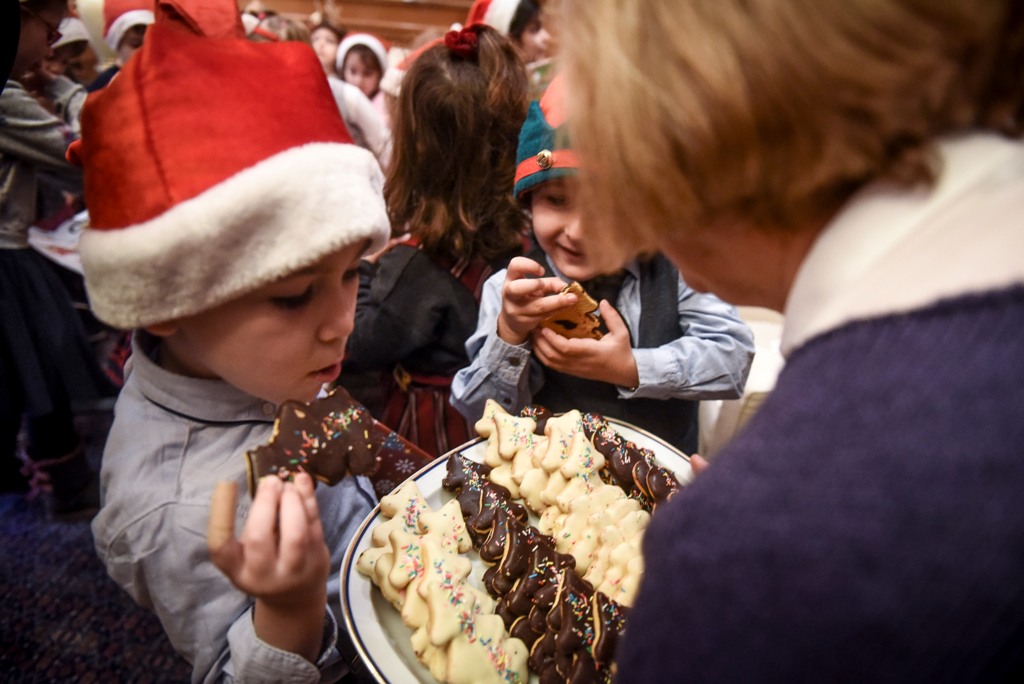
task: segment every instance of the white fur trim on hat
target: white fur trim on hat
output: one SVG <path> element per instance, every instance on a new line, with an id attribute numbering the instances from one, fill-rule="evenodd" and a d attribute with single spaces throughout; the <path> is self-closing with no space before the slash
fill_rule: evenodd
<path id="1" fill-rule="evenodd" d="M 492 0 L 485 14 L 485 23 L 500 31 L 503 35 L 508 35 L 511 28 L 512 21 L 520 3 L 520 0 Z"/>
<path id="2" fill-rule="evenodd" d="M 374 36 L 364 33 L 354 33 L 345 37 L 339 45 L 336 55 L 336 69 L 340 75 L 343 73 L 344 62 L 347 54 L 351 49 L 357 45 L 362 45 L 369 48 L 377 58 L 380 64 L 382 75 L 388 68 L 388 56 L 387 51 L 382 42 Z"/>
<path id="3" fill-rule="evenodd" d="M 75 17 L 65 17 L 57 27 L 61 34 L 61 38 L 50 47 L 57 48 L 61 46 L 75 42 L 88 42 L 90 38 L 84 22 Z"/>
<path id="4" fill-rule="evenodd" d="M 149 10 L 138 9 L 126 12 L 117 17 L 111 24 L 104 38 L 106 43 L 110 49 L 116 52 L 125 32 L 130 28 L 137 25 L 150 25 L 154 23 L 154 13 Z"/>
<path id="5" fill-rule="evenodd" d="M 248 13 L 241 13 L 241 19 L 245 33 L 247 36 L 251 35 L 260 22 L 260 18 Z"/>
<path id="6" fill-rule="evenodd" d="M 118 328 L 129 329 L 170 321 L 208 310 L 303 268 L 359 240 L 368 239 L 374 252 L 384 246 L 389 234 L 389 223 L 382 195 L 383 175 L 371 153 L 352 144 L 315 143 L 289 149 L 270 157 L 145 222 L 120 229 L 86 229 L 80 241 L 80 252 L 92 310 L 98 318 Z"/>

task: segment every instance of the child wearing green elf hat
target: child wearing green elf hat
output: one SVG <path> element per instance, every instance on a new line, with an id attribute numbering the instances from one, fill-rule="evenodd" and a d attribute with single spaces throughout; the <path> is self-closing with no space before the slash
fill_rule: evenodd
<path id="1" fill-rule="evenodd" d="M 664 438 L 689 454 L 697 447 L 697 401 L 740 397 L 753 356 L 753 336 L 732 307 L 711 295 L 696 292 L 684 283 L 675 268 L 660 255 L 629 262 L 614 275 L 599 273 L 590 246 L 581 238 L 576 156 L 566 143 L 562 77 L 555 78 L 540 101 L 532 103 L 520 134 L 514 194 L 531 216 L 536 248 L 529 256 L 516 258 L 485 282 L 477 329 L 466 345 L 471 364 L 457 374 L 452 387 L 452 404 L 467 417 L 479 417 L 489 397 L 513 413 L 534 402 L 557 412 L 578 409 L 620 418 Z M 566 284 L 577 280 L 599 303 L 599 313 L 607 331 L 600 339 L 564 337 L 540 324 L 551 314 L 576 302 L 576 296 L 562 291 Z"/>

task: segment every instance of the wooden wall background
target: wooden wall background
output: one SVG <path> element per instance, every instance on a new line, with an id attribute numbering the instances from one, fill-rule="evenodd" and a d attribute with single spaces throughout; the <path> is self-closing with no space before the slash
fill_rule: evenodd
<path id="1" fill-rule="evenodd" d="M 398 47 L 408 47 L 428 33 L 433 37 L 447 31 L 452 23 L 464 21 L 473 0 L 262 0 L 264 6 L 283 14 L 302 19 L 317 11 L 349 31 L 366 31 L 381 37 Z M 240 0 L 240 6 L 245 8 L 246 0 Z"/>

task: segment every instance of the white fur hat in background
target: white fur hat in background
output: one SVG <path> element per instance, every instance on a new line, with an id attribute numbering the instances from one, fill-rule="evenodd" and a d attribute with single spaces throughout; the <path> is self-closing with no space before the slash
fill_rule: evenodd
<path id="1" fill-rule="evenodd" d="M 314 52 L 303 42 L 256 42 L 246 39 L 235 0 L 158 0 L 155 20 L 142 46 L 109 86 L 89 96 L 81 117 L 82 137 L 69 148 L 68 158 L 84 167 L 85 195 L 91 221 L 81 237 L 80 252 L 89 300 L 97 318 L 123 329 L 144 327 L 206 311 L 308 266 L 349 245 L 359 243 L 377 250 L 386 243 L 390 227 L 382 195 L 383 175 L 372 153 L 353 144 Z"/>
<path id="2" fill-rule="evenodd" d="M 336 70 L 340 75 L 343 71 L 345 58 L 350 50 L 357 45 L 361 45 L 370 49 L 378 60 L 382 75 L 388 68 L 388 50 L 380 39 L 368 33 L 350 33 L 344 38 L 339 45 L 336 58 Z"/>
<path id="3" fill-rule="evenodd" d="M 154 23 L 153 2 L 136 0 L 104 0 L 103 8 L 104 24 L 104 40 L 109 48 L 116 53 L 126 31 L 134 26 L 143 25 L 147 26 Z"/>
<path id="4" fill-rule="evenodd" d="M 465 25 L 470 26 L 474 24 L 481 23 L 488 25 L 505 35 L 509 33 L 513 19 L 521 0 L 475 0 L 469 11 Z"/>
<path id="5" fill-rule="evenodd" d="M 63 19 L 57 28 L 62 35 L 56 42 L 51 45 L 51 48 L 56 48 L 76 42 L 90 42 L 90 36 L 83 21 L 75 17 L 68 16 Z"/>

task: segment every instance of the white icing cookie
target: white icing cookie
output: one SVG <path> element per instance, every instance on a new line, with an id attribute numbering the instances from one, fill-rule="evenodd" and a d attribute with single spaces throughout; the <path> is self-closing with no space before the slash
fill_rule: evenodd
<path id="1" fill-rule="evenodd" d="M 391 518 L 378 524 L 371 533 L 372 546 L 361 553 L 355 566 L 359 572 L 370 577 L 388 601 L 399 611 L 404 624 L 413 630 L 411 641 L 413 651 L 434 677 L 446 682 L 526 682 L 528 677 L 526 667 L 527 649 L 521 640 L 508 638 L 501 618 L 493 614 L 495 602 L 489 595 L 473 587 L 467 580 L 472 568 L 470 560 L 459 553 L 471 549 L 471 543 L 458 502 L 453 499 L 436 511 L 431 510 L 415 483 L 410 481 L 381 501 L 381 512 Z"/>
<path id="2" fill-rule="evenodd" d="M 415 534 L 419 533 L 419 516 L 425 511 L 429 510 L 428 504 L 414 481 L 408 480 L 399 489 L 381 499 L 380 506 L 382 515 L 386 516 L 390 519 L 377 525 L 371 532 L 371 541 L 374 546 L 387 546 L 390 533 L 394 530 L 400 530 L 409 533 Z"/>
<path id="3" fill-rule="evenodd" d="M 436 511 L 428 510 L 421 513 L 418 520 L 420 529 L 424 535 L 439 537 L 443 546 L 453 552 L 458 553 L 465 553 L 472 549 L 472 544 L 457 500 L 452 499 Z"/>
<path id="4" fill-rule="evenodd" d="M 507 488 L 540 516 L 537 530 L 554 538 L 557 551 L 570 554 L 575 558 L 577 571 L 595 586 L 625 605 L 631 605 L 643 571 L 640 556 L 640 542 L 650 516 L 617 485 L 609 485 L 600 478 L 600 470 L 606 466 L 605 458 L 586 436 L 580 411 L 572 411 L 547 420 L 544 440 L 535 440 L 529 450 L 515 431 L 521 427 L 496 404 L 489 406 L 478 426 L 485 430 L 496 462 L 489 479 Z M 512 464 L 504 457 L 502 449 L 507 453 L 514 453 Z M 499 445 L 499 436 L 506 432 L 511 436 Z"/>
<path id="5" fill-rule="evenodd" d="M 507 461 L 511 461 L 518 452 L 531 449 L 537 437 L 534 433 L 537 422 L 531 418 L 515 416 L 508 413 L 493 399 L 487 399 L 482 419 L 476 422 L 475 427 L 479 435 L 488 439 L 488 447 L 483 461 L 489 466 L 496 467 Z"/>

